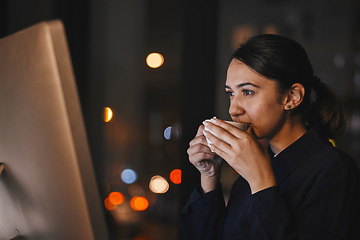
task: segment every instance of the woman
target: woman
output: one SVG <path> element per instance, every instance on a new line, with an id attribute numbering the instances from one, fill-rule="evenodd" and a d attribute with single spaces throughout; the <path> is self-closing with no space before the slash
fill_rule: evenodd
<path id="1" fill-rule="evenodd" d="M 188 149 L 189 160 L 199 170 L 201 177 L 201 185 L 195 189 L 181 214 L 181 220 L 184 238 L 193 240 L 206 239 L 245 239 L 302 240 L 360 239 L 358 219 L 360 215 L 360 176 L 358 168 L 353 160 L 329 142 L 329 138 L 335 138 L 341 135 L 345 126 L 345 120 L 339 100 L 332 90 L 315 76 L 305 51 L 297 42 L 277 35 L 261 35 L 249 39 L 233 54 L 228 69 L 225 89 L 230 99 L 229 113 L 233 121 L 245 123 L 249 126 L 247 132 L 242 131 L 219 119 L 203 122 Z M 220 171 L 223 159 L 240 175 L 232 187 L 228 204 L 225 205 L 220 182 Z M 258 139 L 268 139 L 269 146 L 267 151 Z"/>

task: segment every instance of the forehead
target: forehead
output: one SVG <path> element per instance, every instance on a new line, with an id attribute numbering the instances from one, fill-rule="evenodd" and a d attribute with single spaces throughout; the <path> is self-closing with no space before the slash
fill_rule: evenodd
<path id="1" fill-rule="evenodd" d="M 251 88 L 252 91 L 256 89 L 257 95 L 265 96 L 269 100 L 274 97 L 279 101 L 282 96 L 285 96 L 279 92 L 278 86 L 276 81 L 265 77 L 261 75 L 252 69 L 247 66 L 247 65 L 240 61 L 235 59 L 230 64 L 228 68 L 226 81 L 225 86 L 225 90 L 227 89 L 235 92 L 240 91 L 247 88 Z"/>
<path id="2" fill-rule="evenodd" d="M 247 66 L 247 65 L 240 61 L 236 59 L 234 59 L 230 64 L 227 71 L 226 85 L 232 88 L 233 87 L 246 82 L 252 83 L 258 85 L 268 84 L 271 82 L 275 82 L 266 78 L 253 70 Z"/>

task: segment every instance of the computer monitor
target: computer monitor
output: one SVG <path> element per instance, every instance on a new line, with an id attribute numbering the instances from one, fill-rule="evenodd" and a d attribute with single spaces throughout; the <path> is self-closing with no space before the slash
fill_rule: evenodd
<path id="1" fill-rule="evenodd" d="M 92 240 L 93 239 L 104 240 L 108 239 L 108 235 L 90 154 L 76 86 L 63 24 L 58 20 L 46 22 L 42 22 L 4 38 L 0 39 L 0 162 L 4 163 L 5 167 L 0 176 L 0 239 L 11 239 L 21 234 L 26 239 Z"/>

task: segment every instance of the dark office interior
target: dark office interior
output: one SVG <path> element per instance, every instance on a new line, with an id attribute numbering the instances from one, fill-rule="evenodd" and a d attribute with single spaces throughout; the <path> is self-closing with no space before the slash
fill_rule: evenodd
<path id="1" fill-rule="evenodd" d="M 252 1 L 228 0 L 191 1 L 187 0 L 98 0 L 1 0 L 0 5 L 0 38 L 4 37 L 42 21 L 61 19 L 65 28 L 94 168 L 109 237 L 114 240 L 155 240 L 182 239 L 178 221 L 180 211 L 198 180 L 198 173 L 188 161 L 186 151 L 189 142 L 194 136 L 202 120 L 216 116 L 223 119 L 229 119 L 227 97 L 224 93 L 223 88 L 229 56 L 244 38 L 262 33 L 274 33 L 295 39 L 302 44 L 308 53 L 316 74 L 336 91 L 345 106 L 348 121 L 345 134 L 335 143 L 360 163 L 360 2 L 356 0 L 256 0 Z M 151 53 L 160 53 L 165 61 L 160 67 L 152 68 L 147 65 L 146 58 Z M 124 198 L 122 203 L 112 208 L 104 204 L 111 192 L 121 193 Z M 141 196 L 147 199 L 148 206 L 143 209 L 135 209 L 129 201 L 135 196 Z M 161 179 L 167 188 L 158 192 L 149 188 L 149 182 L 155 177 Z M 236 175 L 230 168 L 225 168 L 225 180 L 230 186 Z M 176 169 L 181 169 L 181 182 L 173 181 L 169 174 Z M 110 121 L 104 121 L 106 107 L 111 108 L 113 115 Z M 132 179 L 126 182 L 125 173 Z"/>

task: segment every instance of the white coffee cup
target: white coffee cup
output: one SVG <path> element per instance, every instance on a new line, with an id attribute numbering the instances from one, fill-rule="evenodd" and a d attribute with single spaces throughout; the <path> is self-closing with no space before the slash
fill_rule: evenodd
<path id="1" fill-rule="evenodd" d="M 248 127 L 249 126 L 245 123 L 236 122 L 232 121 L 224 121 L 229 124 L 230 124 L 243 131 L 246 131 Z M 220 138 L 220 139 L 222 139 L 213 132 L 205 126 L 205 131 L 208 131 L 214 135 Z M 214 117 L 213 119 L 208 119 L 204 121 L 210 122 L 214 121 Z M 207 142 L 210 148 L 211 141 L 206 138 Z"/>
<path id="2" fill-rule="evenodd" d="M 230 121 L 225 121 L 225 122 L 230 124 L 234 126 L 243 131 L 247 131 L 248 127 L 249 126 L 245 123 L 236 122 Z"/>

